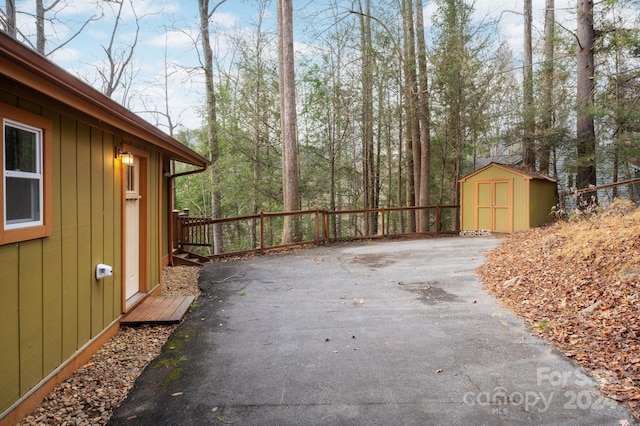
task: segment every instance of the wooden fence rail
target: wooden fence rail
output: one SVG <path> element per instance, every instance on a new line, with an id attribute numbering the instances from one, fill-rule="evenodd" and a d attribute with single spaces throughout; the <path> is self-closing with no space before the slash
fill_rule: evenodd
<path id="1" fill-rule="evenodd" d="M 330 211 L 320 209 L 290 212 L 273 212 L 218 219 L 195 217 L 189 216 L 189 210 L 173 212 L 171 231 L 172 250 L 195 250 L 199 254 L 212 258 L 260 251 L 291 246 L 322 243 L 347 240 L 415 236 L 454 233 L 458 232 L 459 205 L 443 205 L 439 206 L 382 208 L 377 209 Z M 285 216 L 296 216 L 300 230 L 300 240 L 289 244 L 282 244 L 281 239 L 282 227 Z M 415 232 L 408 229 L 410 215 L 420 216 L 429 220 L 428 229 L 424 232 Z M 214 226 L 222 227 L 224 253 L 213 253 Z M 375 233 L 369 234 L 365 225 L 367 220 L 374 220 Z"/>

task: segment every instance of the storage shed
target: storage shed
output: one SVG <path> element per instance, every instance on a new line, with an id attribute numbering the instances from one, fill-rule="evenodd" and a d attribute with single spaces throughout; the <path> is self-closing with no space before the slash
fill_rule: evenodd
<path id="1" fill-rule="evenodd" d="M 557 205 L 557 182 L 551 177 L 510 165 L 492 163 L 468 175 L 460 180 L 460 222 L 462 231 L 472 231 L 485 230 L 501 233 L 510 233 L 525 230 L 549 222 L 552 218 L 550 214 L 553 206 Z"/>

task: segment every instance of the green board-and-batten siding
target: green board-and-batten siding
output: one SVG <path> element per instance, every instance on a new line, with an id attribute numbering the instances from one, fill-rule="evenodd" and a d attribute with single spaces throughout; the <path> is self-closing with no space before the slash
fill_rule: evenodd
<path id="1" fill-rule="evenodd" d="M 48 118 L 53 122 L 52 160 L 52 233 L 50 237 L 0 246 L 0 340 L 4 343 L 0 354 L 0 414 L 115 321 L 122 312 L 122 176 L 119 162 L 114 161 L 114 149 L 126 142 L 121 138 L 0 90 L 0 101 Z M 159 283 L 159 216 L 160 154 L 152 151 L 149 158 L 149 228 L 149 288 Z M 113 265 L 114 276 L 97 281 L 93 273 L 98 262 Z"/>

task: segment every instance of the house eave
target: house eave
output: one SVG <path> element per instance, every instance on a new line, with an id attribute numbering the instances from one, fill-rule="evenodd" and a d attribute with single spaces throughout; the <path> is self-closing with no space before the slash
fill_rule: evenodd
<path id="1" fill-rule="evenodd" d="M 38 102 L 45 98 L 67 107 L 75 112 L 80 118 L 106 130 L 117 132 L 131 139 L 144 144 L 151 144 L 174 160 L 193 165 L 205 169 L 210 165 L 210 161 L 184 145 L 161 130 L 95 89 L 84 83 L 43 56 L 14 40 L 5 33 L 0 30 L 0 75 L 27 89 L 22 91 L 25 96 L 38 97 L 30 100 Z"/>

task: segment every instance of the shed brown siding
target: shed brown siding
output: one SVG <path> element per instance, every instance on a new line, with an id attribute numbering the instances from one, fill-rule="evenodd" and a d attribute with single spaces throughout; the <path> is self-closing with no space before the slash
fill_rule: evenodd
<path id="1" fill-rule="evenodd" d="M 126 142 L 119 137 L 15 96 L 0 88 L 0 101 L 48 118 L 53 121 L 52 233 L 49 237 L 0 246 L 0 341 L 4 342 L 0 355 L 0 414 L 7 409 L 118 319 L 122 312 L 122 176 L 120 163 L 114 160 L 115 148 Z M 149 228 L 149 266 L 147 287 L 152 288 L 160 282 L 160 239 L 161 177 L 160 152 L 151 152 L 149 156 Z M 97 263 L 113 265 L 114 275 L 99 281 L 95 279 L 94 270 Z"/>

